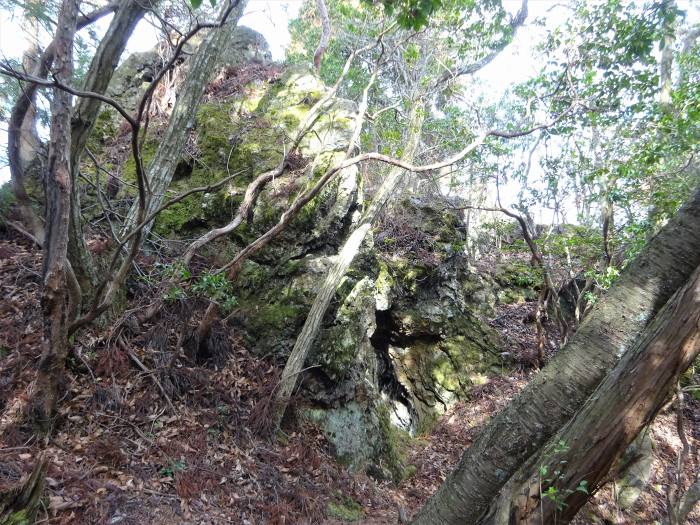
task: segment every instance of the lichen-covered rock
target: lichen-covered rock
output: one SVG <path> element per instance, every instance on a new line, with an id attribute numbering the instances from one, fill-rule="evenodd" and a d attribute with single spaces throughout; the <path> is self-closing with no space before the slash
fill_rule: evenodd
<path id="1" fill-rule="evenodd" d="M 236 172 L 240 175 L 218 193 L 196 195 L 165 210 L 156 221 L 156 231 L 166 237 L 188 234 L 228 222 L 236 212 L 247 184 L 260 174 L 276 167 L 289 147 L 289 141 L 313 105 L 328 89 L 306 69 L 294 68 L 271 81 L 255 77 L 236 95 L 214 99 L 201 105 L 197 117 L 195 141 L 196 158 L 188 175 L 173 182 L 172 189 L 179 190 L 206 185 Z M 247 244 L 276 224 L 280 216 L 300 193 L 306 190 L 332 165 L 340 161 L 352 133 L 356 109 L 351 102 L 337 100 L 324 109 L 324 115 L 302 141 L 292 168 L 268 184 L 262 192 L 250 222 L 243 225 L 234 234 L 234 240 L 240 245 Z M 355 204 L 357 187 L 357 168 L 351 167 L 343 171 L 305 207 L 278 239 L 255 257 L 260 261 L 269 262 L 298 257 L 329 242 L 337 247 L 347 223 L 347 215 Z"/>
<path id="2" fill-rule="evenodd" d="M 520 303 L 537 300 L 543 281 L 541 270 L 532 267 L 528 262 L 516 259 L 503 261 L 495 266 L 493 277 L 499 288 L 497 295 L 498 302 L 502 304 L 507 304 Z"/>
<path id="3" fill-rule="evenodd" d="M 397 480 L 407 473 L 402 451 L 409 436 L 427 428 L 448 406 L 500 371 L 499 340 L 483 319 L 493 312 L 496 285 L 470 268 L 465 255 L 461 213 L 413 196 L 388 209 L 336 292 L 301 378 L 301 413 L 324 429 L 338 456 L 354 469 Z M 175 193 L 210 184 L 236 173 L 232 181 L 215 193 L 198 193 L 164 210 L 157 219 L 154 231 L 166 238 L 188 238 L 232 220 L 248 183 L 262 173 L 277 166 L 309 111 L 329 90 L 311 70 L 295 66 L 284 71 L 256 67 L 236 76 L 230 71 L 212 84 L 198 110 L 194 132 L 170 189 Z M 284 360 L 289 355 L 318 291 L 360 207 L 357 168 L 342 170 L 301 212 L 276 239 L 244 264 L 233 286 L 238 305 L 229 318 L 252 352 Z M 243 247 L 271 228 L 294 200 L 314 184 L 328 168 L 341 160 L 354 130 L 357 107 L 352 101 L 334 99 L 325 106 L 312 131 L 304 136 L 288 170 L 265 187 L 250 218 L 230 235 L 205 247 L 200 253 L 219 266 L 226 263 Z M 136 57 L 129 66 L 132 73 L 117 75 L 125 98 L 141 89 L 151 71 L 145 64 L 154 57 Z M 156 125 L 143 146 L 146 163 L 159 143 Z M 106 114 L 94 139 L 115 133 Z M 120 167 L 126 180 L 133 176 L 133 165 L 128 160 Z"/>
<path id="4" fill-rule="evenodd" d="M 653 443 L 650 431 L 645 430 L 630 444 L 621 460 L 621 467 L 618 478 L 615 482 L 617 497 L 617 502 L 621 509 L 628 510 L 632 508 L 639 498 L 649 482 L 653 473 L 652 469 L 654 460 Z"/>
<path id="5" fill-rule="evenodd" d="M 115 71 L 107 90 L 107 95 L 114 98 L 130 111 L 134 111 L 144 92 L 165 64 L 167 57 L 167 51 L 158 46 L 151 50 L 131 54 Z M 236 67 L 255 62 L 260 63 L 268 63 L 272 60 L 267 42 L 261 34 L 245 26 L 238 26 L 233 38 L 228 47 L 221 52 L 218 62 L 221 69 Z M 166 76 L 160 89 L 161 94 L 165 91 L 168 84 L 171 91 L 186 74 L 188 66 L 187 57 L 194 53 L 203 40 L 201 35 L 188 42 L 183 50 L 183 58 L 178 59 L 174 69 Z"/>
<path id="6" fill-rule="evenodd" d="M 321 334 L 308 360 L 302 386 L 308 404 L 304 411 L 305 415 L 320 424 L 339 456 L 346 460 L 350 468 L 370 471 L 379 476 L 400 479 L 405 468 L 401 455 L 401 432 L 412 434 L 427 429 L 437 417 L 456 400 L 465 398 L 473 386 L 482 384 L 501 371 L 498 339 L 481 317 L 493 304 L 492 285 L 475 274 L 462 255 L 452 254 L 435 266 L 424 265 L 405 257 L 380 257 L 368 246 L 352 267 L 336 295 L 336 301 L 325 317 Z M 239 279 L 242 325 L 252 348 L 263 355 L 272 352 L 285 357 L 291 350 L 320 284 L 336 256 L 309 256 L 275 267 L 248 262 Z"/>

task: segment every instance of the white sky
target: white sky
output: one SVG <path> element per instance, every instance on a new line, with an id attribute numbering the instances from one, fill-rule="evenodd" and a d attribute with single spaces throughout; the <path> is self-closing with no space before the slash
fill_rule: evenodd
<path id="1" fill-rule="evenodd" d="M 283 60 L 290 41 L 288 22 L 296 16 L 304 0 L 250 0 L 240 23 L 254 29 L 262 34 L 268 42 L 274 60 Z M 481 91 L 489 94 L 489 99 L 497 100 L 508 86 L 514 82 L 521 81 L 536 73 L 537 64 L 529 59 L 533 40 L 530 27 L 519 33 L 514 43 L 480 74 L 479 78 L 482 82 Z M 22 35 L 18 17 L 13 18 L 12 13 L 2 12 L 0 16 L 0 57 L 20 57 L 27 44 Z M 157 35 L 155 30 L 146 20 L 142 20 L 137 26 L 127 46 L 125 57 L 134 52 L 150 50 L 155 44 Z M 529 0 L 529 19 L 545 14 L 552 6 L 551 0 Z M 504 4 L 509 11 L 516 12 L 520 6 L 520 0 L 504 0 Z M 105 32 L 111 17 L 106 17 L 96 25 L 97 34 Z M 0 185 L 8 180 L 10 176 L 8 167 L 0 167 Z M 6 148 L 6 129 L 0 129 L 0 149 Z"/>

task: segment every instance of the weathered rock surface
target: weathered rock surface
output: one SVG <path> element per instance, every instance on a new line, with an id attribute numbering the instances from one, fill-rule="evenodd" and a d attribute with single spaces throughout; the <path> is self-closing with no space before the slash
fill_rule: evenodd
<path id="1" fill-rule="evenodd" d="M 496 299 L 495 284 L 469 267 L 460 236 L 463 229 L 461 212 L 442 209 L 439 203 L 410 196 L 388 211 L 346 276 L 331 305 L 301 381 L 301 414 L 319 423 L 349 468 L 366 470 L 377 476 L 399 478 L 405 473 L 401 451 L 403 440 L 425 429 L 456 400 L 468 397 L 470 389 L 502 371 L 498 337 L 483 319 L 491 314 Z M 194 133 L 171 188 L 175 192 L 209 184 L 235 173 L 233 181 L 217 193 L 196 194 L 164 211 L 156 220 L 155 233 L 167 239 L 192 238 L 203 231 L 227 223 L 235 213 L 247 184 L 257 175 L 276 166 L 312 105 L 329 90 L 310 70 L 296 66 L 286 69 L 247 62 L 229 67 L 210 87 L 199 109 Z M 250 349 L 260 355 L 273 355 L 283 362 L 293 345 L 317 292 L 361 206 L 358 171 L 354 168 L 341 172 L 302 212 L 276 240 L 245 263 L 233 287 L 239 305 L 228 321 L 232 329 L 241 332 Z M 266 186 L 249 221 L 229 236 L 207 246 L 200 255 L 217 264 L 224 264 L 244 246 L 274 225 L 291 202 L 344 154 L 353 131 L 357 108 L 353 101 L 334 100 L 303 140 L 289 170 Z M 112 85 L 113 93 L 130 101 L 152 74 L 155 55 L 139 55 L 124 62 Z M 156 125 L 145 143 L 144 152 L 147 162 L 159 139 Z M 240 45 L 247 49 L 265 49 L 247 31 Z M 126 180 L 133 169 L 128 160 L 120 167 Z M 101 130 L 115 133 L 105 125 Z"/>
<path id="2" fill-rule="evenodd" d="M 167 50 L 159 46 L 151 50 L 132 54 L 117 68 L 107 90 L 107 95 L 116 99 L 126 108 L 133 111 L 145 90 L 165 64 L 167 57 Z M 240 67 L 245 64 L 256 63 L 269 63 L 271 59 L 269 47 L 263 36 L 254 30 L 244 26 L 239 26 L 236 31 L 232 42 L 219 58 L 220 69 Z M 194 39 L 183 48 L 183 58 L 178 60 L 174 67 L 166 76 L 156 93 L 156 99 L 161 98 L 170 87 L 170 96 L 175 96 L 173 89 L 186 74 L 188 66 L 186 58 L 194 53 L 202 40 L 201 36 Z M 157 103 L 175 102 L 166 100 L 157 100 Z"/>

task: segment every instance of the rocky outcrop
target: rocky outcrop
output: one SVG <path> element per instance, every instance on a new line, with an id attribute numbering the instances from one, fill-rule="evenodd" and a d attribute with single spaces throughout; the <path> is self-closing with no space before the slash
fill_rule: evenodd
<path id="1" fill-rule="evenodd" d="M 404 474 L 402 442 L 425 429 L 456 400 L 466 398 L 474 385 L 482 384 L 501 371 L 499 340 L 483 318 L 491 314 L 496 297 L 494 282 L 478 275 L 464 256 L 462 213 L 444 208 L 442 203 L 410 196 L 387 211 L 337 291 L 302 377 L 300 415 L 320 424 L 339 457 L 353 469 L 367 470 L 377 476 L 398 479 Z M 170 189 L 178 192 L 237 174 L 229 184 L 216 193 L 194 195 L 162 212 L 156 221 L 155 232 L 165 239 L 191 238 L 208 229 L 227 223 L 236 211 L 246 185 L 259 174 L 276 166 L 287 150 L 289 141 L 313 104 L 322 98 L 328 89 L 310 69 L 248 63 L 227 69 L 212 83 L 198 111 L 195 129 Z M 227 322 L 242 335 L 252 352 L 286 360 L 317 292 L 361 206 L 357 169 L 345 170 L 314 198 L 275 241 L 245 263 L 233 287 L 238 306 Z M 238 230 L 204 248 L 200 255 L 215 265 L 225 264 L 237 251 L 274 225 L 293 200 L 344 154 L 355 125 L 356 105 L 342 98 L 329 105 L 290 162 L 289 170 L 266 186 L 253 213 Z M 130 58 L 115 77 L 114 93 L 129 99 L 148 79 L 153 55 Z M 158 141 L 158 128 L 155 124 L 143 147 L 147 162 Z M 134 174 L 128 158 L 120 168 L 126 180 Z"/>
<path id="2" fill-rule="evenodd" d="M 368 469 L 377 475 L 396 478 L 404 472 L 398 445 L 405 437 L 429 428 L 435 419 L 457 400 L 466 398 L 473 386 L 482 384 L 502 369 L 498 337 L 482 319 L 491 312 L 495 301 L 494 285 L 470 268 L 464 255 L 456 248 L 454 222 L 460 220 L 458 213 L 438 211 L 438 205 L 408 200 L 398 203 L 409 225 L 432 239 L 433 250 L 425 262 L 409 254 L 399 255 L 370 241 L 338 291 L 331 310 L 325 316 L 322 332 L 308 361 L 302 384 L 306 416 L 322 425 L 340 457 L 353 469 Z M 329 243 L 323 249 L 275 265 L 265 261 L 247 263 L 237 285 L 241 307 L 236 321 L 248 338 L 249 347 L 262 354 L 274 353 L 284 359 L 291 349 L 320 284 L 336 255 Z M 379 227 L 375 234 L 386 246 L 387 230 Z"/>
<path id="3" fill-rule="evenodd" d="M 116 70 L 111 80 L 106 94 L 120 102 L 126 108 L 133 111 L 145 90 L 166 63 L 169 51 L 162 45 L 148 51 L 131 54 Z M 238 26 L 236 30 L 232 42 L 222 53 L 218 60 L 220 69 L 235 68 L 254 63 L 270 64 L 271 58 L 268 44 L 261 34 L 245 26 Z M 174 89 L 188 71 L 187 58 L 195 52 L 202 40 L 201 36 L 187 44 L 183 50 L 182 57 L 167 74 L 156 93 L 155 104 L 167 104 L 175 101 L 168 98 L 176 96 Z"/>

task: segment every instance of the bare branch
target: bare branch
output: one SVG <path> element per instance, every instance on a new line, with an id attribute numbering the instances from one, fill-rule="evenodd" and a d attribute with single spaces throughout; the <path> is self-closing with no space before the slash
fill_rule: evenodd
<path id="1" fill-rule="evenodd" d="M 177 195 L 169 200 L 145 218 L 119 242 L 113 256 L 107 273 L 111 274 L 119 260 L 119 255 L 129 241 L 139 234 L 160 212 L 191 195 L 195 193 L 210 192 L 216 191 L 242 172 L 238 172 L 208 186 L 193 188 Z M 68 334 L 73 334 L 77 329 L 90 323 L 111 305 L 111 291 L 119 281 L 114 278 L 111 283 L 108 279 L 103 280 L 96 292 L 90 310 L 83 316 L 71 324 L 68 330 Z M 131 243 L 127 257 L 130 265 L 135 253 L 133 247 L 135 243 Z M 126 261 L 122 261 L 118 276 L 123 270 Z M 102 297 L 105 289 L 109 291 Z"/>
<path id="2" fill-rule="evenodd" d="M 374 152 L 362 154 L 345 160 L 328 169 L 314 186 L 296 198 L 292 204 L 281 216 L 278 223 L 239 252 L 234 259 L 221 268 L 217 273 L 230 269 L 229 277 L 235 276 L 237 270 L 246 259 L 264 247 L 272 240 L 286 227 L 302 208 L 316 196 L 334 176 L 344 169 L 364 161 L 373 160 L 392 165 L 414 173 L 428 172 L 452 165 L 460 161 L 483 144 L 489 136 L 513 138 L 530 134 L 536 131 L 553 125 L 572 109 L 573 106 L 549 123 L 518 131 L 506 132 L 498 130 L 492 130 L 480 133 L 475 139 L 458 153 L 443 161 L 421 166 L 417 166 L 401 160 Z M 354 148 L 362 127 L 361 120 L 359 126 L 355 128 L 355 133 L 348 149 L 348 156 Z M 364 91 L 363 98 L 365 104 L 367 91 L 374 80 L 374 76 Z M 513 213 L 514 218 L 518 217 Z"/>
<path id="3" fill-rule="evenodd" d="M 164 76 L 173 66 L 178 59 L 183 50 L 184 46 L 203 29 L 210 28 L 218 28 L 224 25 L 232 12 L 237 7 L 241 0 L 230 0 L 228 5 L 222 13 L 218 21 L 204 22 L 198 22 L 184 37 L 180 39 L 173 52 L 171 57 L 168 61 L 161 69 L 144 93 L 139 104 L 136 116 L 136 120 L 140 121 L 145 109 L 155 90 Z"/>
<path id="4" fill-rule="evenodd" d="M 183 257 L 183 261 L 187 266 L 197 250 L 208 243 L 235 230 L 252 211 L 259 195 L 266 184 L 284 172 L 290 155 L 297 149 L 301 141 L 313 128 L 314 124 L 329 101 L 334 97 L 343 81 L 347 75 L 355 58 L 365 52 L 381 44 L 384 36 L 396 27 L 396 23 L 391 25 L 381 32 L 376 41 L 352 52 L 345 62 L 344 67 L 336 82 L 312 108 L 307 113 L 297 129 L 295 136 L 289 149 L 276 168 L 260 175 L 249 184 L 243 200 L 238 209 L 236 214 L 231 222 L 224 226 L 211 230 L 190 244 L 187 248 Z M 351 152 L 357 139 L 355 137 L 351 142 Z M 363 116 L 356 117 L 361 121 Z"/>
<path id="5" fill-rule="evenodd" d="M 102 94 L 88 91 L 84 91 L 76 89 L 58 80 L 54 77 L 50 80 L 34 75 L 18 71 L 11 66 L 6 60 L 0 63 L 0 74 L 23 81 L 30 82 L 39 86 L 52 88 L 61 90 L 75 96 L 97 99 L 115 108 L 120 114 L 132 127 L 136 126 L 136 122 L 132 116 L 114 99 Z"/>
<path id="6" fill-rule="evenodd" d="M 459 67 L 456 71 L 452 72 L 451 71 L 445 72 L 437 83 L 438 85 L 447 81 L 461 76 L 474 74 L 492 62 L 507 46 L 513 40 L 507 38 L 488 54 L 479 60 L 473 63 Z M 511 37 L 514 37 L 518 29 L 522 26 L 526 19 L 528 14 L 528 0 L 522 0 L 521 6 L 515 17 L 511 20 L 510 25 L 512 32 Z"/>

